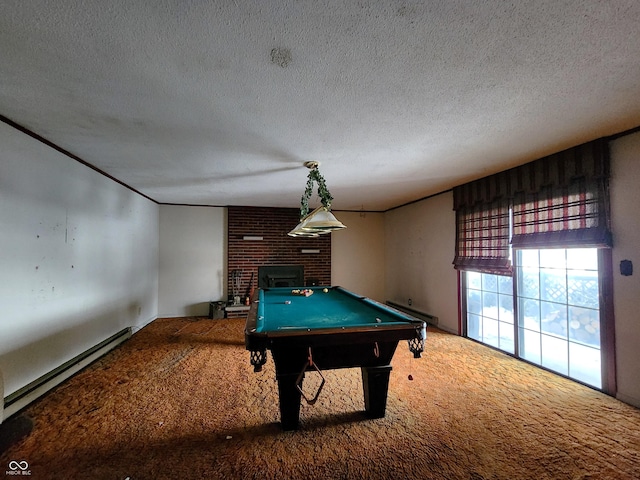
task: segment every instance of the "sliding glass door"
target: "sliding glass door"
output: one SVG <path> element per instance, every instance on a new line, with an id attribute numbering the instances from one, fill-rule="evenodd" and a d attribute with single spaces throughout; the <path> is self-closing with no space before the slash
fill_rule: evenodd
<path id="1" fill-rule="evenodd" d="M 520 357 L 538 365 L 596 387 L 601 388 L 600 314 L 599 297 L 599 282 L 597 249 L 577 249 L 520 250 L 516 252 L 515 272 L 518 300 L 518 352 Z"/>
<path id="2" fill-rule="evenodd" d="M 530 362 L 597 388 L 602 388 L 600 317 L 598 251 L 594 248 L 574 248 L 570 249 L 537 249 L 515 250 L 513 277 L 465 271 L 464 281 L 466 313 L 465 324 L 467 336 Z"/>

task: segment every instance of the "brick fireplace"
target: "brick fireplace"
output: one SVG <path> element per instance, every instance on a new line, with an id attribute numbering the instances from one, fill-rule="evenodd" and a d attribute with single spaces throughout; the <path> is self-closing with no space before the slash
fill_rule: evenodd
<path id="1" fill-rule="evenodd" d="M 299 223 L 299 209 L 255 207 L 228 207 L 228 242 L 227 246 L 228 258 L 228 274 L 227 281 L 229 295 L 233 296 L 234 286 L 243 304 L 247 292 L 259 286 L 260 267 L 283 266 L 282 272 L 274 275 L 292 276 L 287 271 L 287 267 L 302 267 L 303 286 L 315 284 L 320 285 L 331 285 L 331 235 L 322 235 L 317 238 L 293 238 L 286 234 Z M 240 308 L 237 312 L 227 309 L 227 316 L 242 316 L 247 312 Z"/>

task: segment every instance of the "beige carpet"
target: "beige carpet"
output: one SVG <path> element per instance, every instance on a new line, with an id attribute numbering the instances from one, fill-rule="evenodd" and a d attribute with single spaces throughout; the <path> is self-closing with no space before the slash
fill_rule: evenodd
<path id="1" fill-rule="evenodd" d="M 113 352 L 63 384 L 20 414 L 34 419 L 33 432 L 0 456 L 1 468 L 8 471 L 10 462 L 27 462 L 33 479 L 417 479 L 640 479 L 640 411 L 600 393 L 518 361 L 470 341 L 430 328 L 424 357 L 415 361 L 403 341 L 394 356 L 386 418 L 369 420 L 362 413 L 364 406 L 359 369 L 326 371 L 326 386 L 315 406 L 302 405 L 300 431 L 284 432 L 280 428 L 274 367 L 270 358 L 262 373 L 254 373 L 243 345 L 243 320 L 179 319 L 158 319 Z"/>

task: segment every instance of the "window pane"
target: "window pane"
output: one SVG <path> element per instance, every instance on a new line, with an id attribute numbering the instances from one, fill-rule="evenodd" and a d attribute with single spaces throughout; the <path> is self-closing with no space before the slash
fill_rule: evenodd
<path id="1" fill-rule="evenodd" d="M 540 253 L 540 268 L 547 268 L 566 269 L 566 249 L 544 249 L 539 251 Z"/>
<path id="2" fill-rule="evenodd" d="M 537 269 L 539 266 L 539 250 L 536 249 L 532 250 L 527 249 L 518 251 L 519 255 L 519 261 L 520 259 L 519 265 L 527 267 L 534 267 Z"/>
<path id="3" fill-rule="evenodd" d="M 499 320 L 508 323 L 513 324 L 513 296 L 505 295 L 498 295 L 499 306 L 499 310 L 498 315 Z"/>
<path id="4" fill-rule="evenodd" d="M 601 388 L 601 358 L 599 349 L 593 348 L 570 342 L 569 345 L 569 375 L 574 378 L 597 388 Z"/>
<path id="5" fill-rule="evenodd" d="M 598 264 L 597 249 L 592 248 L 586 249 L 572 248 L 567 250 L 567 269 L 585 269 L 597 271 L 598 269 Z"/>
<path id="6" fill-rule="evenodd" d="M 569 307 L 569 339 L 589 345 L 593 347 L 600 347 L 600 330 L 599 311 L 597 310 L 574 307 Z"/>
<path id="7" fill-rule="evenodd" d="M 490 345 L 495 347 L 499 347 L 499 325 L 497 320 L 490 319 L 485 317 L 483 321 L 483 325 L 482 340 L 485 344 Z"/>
<path id="8" fill-rule="evenodd" d="M 541 302 L 541 332 L 551 334 L 564 338 L 567 338 L 567 325 L 566 306 L 561 304 L 546 302 Z"/>
<path id="9" fill-rule="evenodd" d="M 513 295 L 513 278 L 510 276 L 498 276 L 498 292 L 504 294 Z"/>
<path id="10" fill-rule="evenodd" d="M 482 288 L 481 281 L 482 274 L 477 272 L 469 271 L 468 271 L 464 274 L 466 275 L 467 285 L 468 288 L 480 289 Z"/>
<path id="11" fill-rule="evenodd" d="M 540 331 L 540 302 L 537 300 L 525 299 L 519 298 L 519 325 L 530 330 L 536 331 Z"/>
<path id="12" fill-rule="evenodd" d="M 539 282 L 539 270 L 527 269 L 523 268 L 520 272 L 520 283 L 518 287 L 519 295 L 525 297 L 537 299 L 539 298 L 539 291 L 540 287 Z"/>
<path id="13" fill-rule="evenodd" d="M 541 337 L 539 333 L 521 328 L 519 330 L 520 349 L 519 351 L 520 357 L 525 359 L 533 363 L 540 364 L 541 362 L 541 354 L 540 350 L 541 346 Z"/>
<path id="14" fill-rule="evenodd" d="M 546 335 L 541 335 L 541 365 L 564 375 L 568 375 L 568 343 L 567 341 Z"/>
<path id="15" fill-rule="evenodd" d="M 467 319 L 467 337 L 477 340 L 481 340 L 482 322 L 482 318 L 478 315 L 472 314 L 468 314 Z"/>
<path id="16" fill-rule="evenodd" d="M 514 329 L 513 324 L 503 322 L 499 322 L 499 335 L 500 333 L 499 342 L 499 348 L 504 351 L 511 353 L 514 353 Z"/>
<path id="17" fill-rule="evenodd" d="M 482 274 L 482 288 L 483 290 L 493 292 L 497 292 L 497 275 L 489 274 Z"/>
<path id="18" fill-rule="evenodd" d="M 469 313 L 480 314 L 482 313 L 482 300 L 480 291 L 476 290 L 467 289 L 467 310 Z"/>
<path id="19" fill-rule="evenodd" d="M 567 280 L 568 290 L 568 295 L 567 302 L 572 305 L 583 306 L 585 307 L 598 308 L 599 302 L 598 271 L 573 270 L 568 272 Z"/>
<path id="20" fill-rule="evenodd" d="M 497 293 L 485 292 L 483 294 L 483 308 L 482 312 L 483 316 L 495 319 L 498 319 L 498 306 Z"/>
<path id="21" fill-rule="evenodd" d="M 540 268 L 540 298 L 543 300 L 562 303 L 566 303 L 566 271 L 562 270 L 560 271 L 553 269 L 544 269 Z"/>

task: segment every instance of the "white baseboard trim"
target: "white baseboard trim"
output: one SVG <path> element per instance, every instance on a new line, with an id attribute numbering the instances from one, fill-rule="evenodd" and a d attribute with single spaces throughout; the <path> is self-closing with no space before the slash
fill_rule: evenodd
<path id="1" fill-rule="evenodd" d="M 407 313 L 421 320 L 425 321 L 429 324 L 438 327 L 438 317 L 416 309 L 412 308 L 390 300 L 386 300 L 386 304 L 391 307 L 402 312 Z"/>
<path id="2" fill-rule="evenodd" d="M 126 328 L 48 373 L 39 378 L 5 398 L 0 395 L 0 406 L 2 406 L 2 411 L 0 411 L 0 423 L 24 408 L 32 402 L 104 355 L 117 346 L 130 338 L 132 334 L 132 328 Z M 2 385 L 2 380 L 0 376 L 0 388 Z M 0 394 L 4 395 L 1 387 Z"/>
<path id="3" fill-rule="evenodd" d="M 634 397 L 619 393 L 616 394 L 616 399 L 617 399 L 623 402 L 638 408 L 640 408 L 640 399 Z"/>

